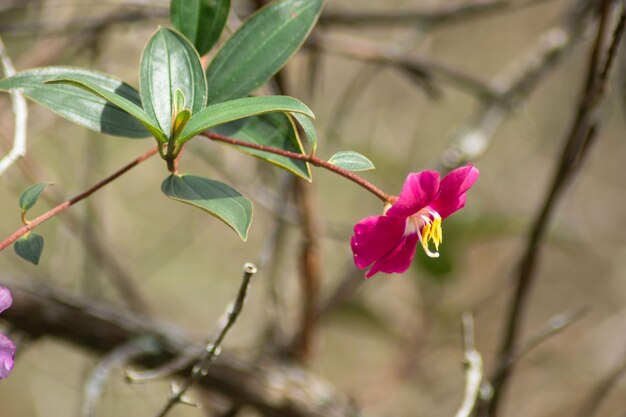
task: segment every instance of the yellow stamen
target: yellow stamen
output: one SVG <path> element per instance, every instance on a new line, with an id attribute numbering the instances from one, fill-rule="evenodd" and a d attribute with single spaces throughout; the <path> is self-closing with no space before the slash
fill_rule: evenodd
<path id="1" fill-rule="evenodd" d="M 432 220 L 426 219 L 421 231 L 421 243 L 424 250 L 427 255 L 434 258 L 439 256 L 438 250 L 439 246 L 442 242 L 442 238 L 441 217 L 437 216 Z M 429 248 L 429 241 L 432 240 L 435 247 L 435 252 L 431 252 Z"/>

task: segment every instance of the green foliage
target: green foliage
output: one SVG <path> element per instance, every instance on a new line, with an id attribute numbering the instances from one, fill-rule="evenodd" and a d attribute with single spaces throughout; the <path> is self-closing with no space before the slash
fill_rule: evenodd
<path id="1" fill-rule="evenodd" d="M 38 264 L 44 247 L 44 240 L 42 236 L 34 232 L 30 232 L 14 242 L 14 249 L 17 255 L 26 260 L 36 265 Z"/>
<path id="2" fill-rule="evenodd" d="M 341 168 L 345 169 L 349 171 L 364 171 L 376 169 L 375 168 L 374 164 L 367 158 L 361 154 L 353 151 L 341 151 L 336 153 L 330 158 L 328 162 Z"/>
<path id="3" fill-rule="evenodd" d="M 188 174 L 181 175 L 171 175 L 164 180 L 161 187 L 163 194 L 175 200 L 198 207 L 221 220 L 230 227 L 245 241 L 252 219 L 252 203 L 236 190 L 228 185 L 215 180 Z"/>
<path id="4" fill-rule="evenodd" d="M 299 48 L 319 17 L 324 0 L 279 0 L 269 4 L 250 17 L 222 47 L 204 74 L 198 49 L 203 55 L 214 46 L 223 31 L 230 8 L 230 0 L 171 0 L 171 22 L 177 30 L 160 27 L 150 38 L 142 54 L 140 65 L 140 92 L 110 76 L 78 68 L 52 67 L 26 71 L 8 79 L 0 80 L 0 91 L 21 88 L 26 96 L 78 124 L 103 133 L 132 137 L 154 136 L 160 144 L 161 155 L 166 161 L 170 170 L 174 170 L 174 161 L 185 142 L 208 129 L 227 134 L 237 140 L 300 154 L 305 152 L 298 131 L 298 125 L 307 137 L 313 152 L 317 145 L 312 111 L 297 99 L 285 96 L 246 97 L 254 90 L 269 80 Z M 172 175 L 163 182 L 162 190 L 169 197 L 199 207 L 222 220 L 231 227 L 245 240 L 252 217 L 251 202 L 228 185 L 206 178 L 189 175 Z M 305 162 L 268 152 L 239 147 L 244 152 L 290 171 L 307 180 L 311 180 L 310 166 Z M 31 236 L 16 246 L 16 251 L 32 262 L 38 261 L 44 239 L 35 234 Z M 39 185 L 21 197 L 20 204 L 24 212 L 33 205 L 43 190 Z"/>
<path id="5" fill-rule="evenodd" d="M 108 90 L 92 80 L 82 75 L 74 74 L 66 74 L 46 81 L 47 85 L 53 84 L 69 85 L 81 88 L 115 105 L 133 117 L 142 124 L 154 137 L 163 142 L 167 140 L 165 133 L 157 127 L 154 120 L 138 105 L 124 97 Z"/>
<path id="6" fill-rule="evenodd" d="M 79 77 L 86 82 L 98 86 L 109 93 L 121 96 L 136 106 L 141 108 L 141 102 L 138 92 L 128 85 L 108 75 L 79 68 L 53 66 L 43 68 L 33 69 L 21 72 L 12 77 L 0 81 L 0 90 L 5 91 L 16 88 L 21 89 L 25 96 L 44 107 L 81 126 L 106 134 L 131 138 L 144 138 L 151 134 L 132 116 L 118 107 L 110 104 L 108 100 L 85 91 L 72 85 L 66 84 L 44 84 L 44 81 L 54 78 L 73 77 Z"/>
<path id="7" fill-rule="evenodd" d="M 153 119 L 168 137 L 172 131 L 172 113 L 175 106 L 177 90 L 180 90 L 186 101 L 186 105 L 194 114 L 202 110 L 206 103 L 206 82 L 198 54 L 186 38 L 170 29 L 161 27 L 153 34 L 143 52 L 140 65 L 140 91 L 142 102 L 147 114 Z"/>
<path id="8" fill-rule="evenodd" d="M 245 142 L 252 143 L 292 152 L 304 154 L 304 150 L 297 131 L 289 117 L 282 113 L 269 113 L 260 116 L 256 116 L 217 126 L 211 131 Z M 236 147 L 238 150 L 259 158 L 277 166 L 285 169 L 306 180 L 311 181 L 310 167 L 306 162 L 271 153 L 243 147 Z M 307 116 L 294 113 L 304 119 L 309 120 Z"/>
<path id="9" fill-rule="evenodd" d="M 189 39 L 201 56 L 205 54 L 216 44 L 226 24 L 231 4 L 229 0 L 172 0 L 170 8 L 170 18 L 172 25 L 188 39 Z"/>
<path id="10" fill-rule="evenodd" d="M 297 99 L 287 96 L 260 96 L 258 97 L 248 97 L 215 104 L 209 106 L 199 113 L 193 115 L 191 119 L 187 124 L 177 141 L 179 143 L 183 143 L 202 132 L 218 125 L 251 116 L 259 115 L 272 112 L 288 112 L 301 113 L 309 117 L 313 118 L 314 116 L 311 110 L 305 105 Z"/>
<path id="11" fill-rule="evenodd" d="M 50 184 L 48 183 L 38 183 L 29 187 L 20 194 L 19 201 L 19 205 L 22 213 L 25 213 L 34 206 L 43 192 Z"/>
<path id="12" fill-rule="evenodd" d="M 321 12 L 323 0 L 283 0 L 270 3 L 249 18 L 221 48 L 208 67 L 206 73 L 209 90 L 208 102 L 212 104 L 246 96 L 265 83 L 284 66 L 288 59 L 297 51 L 312 29 Z"/>

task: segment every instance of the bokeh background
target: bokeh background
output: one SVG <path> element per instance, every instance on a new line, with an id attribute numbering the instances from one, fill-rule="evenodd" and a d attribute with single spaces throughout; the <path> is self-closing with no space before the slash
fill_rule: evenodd
<path id="1" fill-rule="evenodd" d="M 515 269 L 527 241 L 528 230 L 543 201 L 577 104 L 594 33 L 593 24 L 575 34 L 577 41 L 525 97 L 519 97 L 473 160 L 482 175 L 469 194 L 466 208 L 444 223 L 444 242 L 439 260 L 418 255 L 413 267 L 402 276 L 377 276 L 366 283 L 352 265 L 349 240 L 354 222 L 382 211 L 379 201 L 348 181 L 316 168 L 311 189 L 321 242 L 322 300 L 342 282 L 352 283 L 350 295 L 321 321 L 309 367 L 340 391 L 354 398 L 369 416 L 453 416 L 461 401 L 464 387 L 461 315 L 465 310 L 475 313 L 477 348 L 484 357 L 487 375 L 492 372 L 515 277 Z M 229 182 L 255 202 L 254 222 L 246 244 L 211 216 L 164 198 L 159 189 L 167 170 L 156 157 L 38 229 L 47 242 L 40 266 L 29 265 L 8 249 L 0 255 L 0 278 L 25 279 L 122 305 L 108 281 L 107 261 L 94 255 L 85 242 L 97 238 L 148 298 L 155 318 L 181 326 L 200 339 L 206 336 L 238 288 L 243 262 L 256 262 L 260 268 L 245 311 L 226 342 L 225 351 L 251 359 L 267 348 L 263 338 L 271 322 L 286 336 L 297 329 L 302 301 L 299 284 L 302 226 L 287 173 L 219 144 L 197 140 L 184 153 L 181 170 Z M 582 309 L 583 316 L 520 359 L 508 391 L 502 416 L 575 416 L 595 386 L 626 361 L 626 202 L 624 88 L 621 66 L 612 79 L 607 100 L 601 105 L 601 132 L 584 166 L 561 200 L 542 253 L 523 326 L 522 344 L 543 330 L 557 315 Z M 417 78 L 390 65 L 368 62 L 333 51 L 317 51 L 316 62 L 306 47 L 285 69 L 288 92 L 306 102 L 316 114 L 320 140 L 318 156 L 329 157 L 336 151 L 350 149 L 366 154 L 378 168 L 362 175 L 390 194 L 397 194 L 408 172 L 441 168 L 442 156 L 475 127 L 481 104 L 473 92 L 435 76 L 436 96 Z M 19 70 L 51 64 L 81 66 L 113 74 L 137 87 L 141 49 L 158 24 L 167 24 L 167 1 L 5 0 L 0 2 L 0 33 Z M 560 24 L 572 1 L 546 0 L 435 26 L 392 23 L 376 27 L 321 24 L 319 34 L 328 48 L 349 44 L 354 54 L 368 45 L 446 66 L 487 83 L 522 67 L 544 33 Z M 52 206 L 53 199 L 72 196 L 150 148 L 153 142 L 101 136 L 78 127 L 31 103 L 28 128 L 28 156 L 0 178 L 0 235 L 7 236 L 21 225 L 17 197 L 26 186 L 43 180 L 54 183 L 47 196 L 32 212 L 40 213 Z M 46 339 L 23 345 L 11 378 L 0 382 L 0 417 L 79 416 L 84 378 L 99 359 L 67 343 Z M 98 409 L 98 416 L 153 416 L 168 394 L 167 380 L 139 386 L 124 384 L 121 368 L 109 382 Z M 458 4 L 446 0 L 331 0 L 325 11 L 431 10 Z M 603 417 L 620 417 L 626 414 L 626 379 L 618 379 L 595 415 Z M 12 134 L 10 103 L 6 94 L 0 97 L 0 151 L 9 151 Z M 105 25 L 95 33 L 84 28 L 108 16 L 139 11 L 142 17 Z M 234 10 L 244 17 L 253 6 L 243 0 L 235 0 Z M 200 416 L 204 412 L 179 406 L 172 416 Z"/>

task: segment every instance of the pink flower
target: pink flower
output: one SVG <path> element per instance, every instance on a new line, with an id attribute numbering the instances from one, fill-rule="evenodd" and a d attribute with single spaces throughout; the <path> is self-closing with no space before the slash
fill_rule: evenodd
<path id="1" fill-rule="evenodd" d="M 16 349 L 14 343 L 6 336 L 0 333 L 0 379 L 7 377 L 13 368 L 15 352 Z M 4 287 L 0 286 L 0 313 L 10 307 L 12 303 L 12 298 L 8 289 Z"/>
<path id="2" fill-rule="evenodd" d="M 431 257 L 439 257 L 438 248 L 442 241 L 442 220 L 464 207 L 466 200 L 466 192 L 472 186 L 479 176 L 479 170 L 469 164 L 451 172 L 440 181 L 438 171 L 425 171 L 409 174 L 403 186 L 400 196 L 387 206 L 384 215 L 367 217 L 355 225 L 351 245 L 356 266 L 362 270 L 372 265 L 365 278 L 369 278 L 378 272 L 393 273 L 402 273 L 408 269 L 414 257 L 417 243 L 420 242 L 426 254 Z M 435 252 L 429 248 L 429 241 L 433 241 Z"/>

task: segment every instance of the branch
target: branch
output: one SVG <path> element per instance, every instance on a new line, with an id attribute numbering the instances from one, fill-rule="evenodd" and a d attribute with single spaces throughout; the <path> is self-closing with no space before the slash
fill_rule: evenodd
<path id="1" fill-rule="evenodd" d="M 253 143 L 244 142 L 212 132 L 207 131 L 199 134 L 213 141 L 221 142 L 236 146 L 250 148 L 287 157 L 293 159 L 301 160 L 309 163 L 315 166 L 326 169 L 342 176 L 347 179 L 356 183 L 376 196 L 385 203 L 389 202 L 391 197 L 364 179 L 346 170 L 314 156 L 292 152 Z"/>
<path id="2" fill-rule="evenodd" d="M 19 284 L 1 278 L 2 284 L 10 289 L 13 296 L 13 305 L 1 315 L 17 328 L 29 334 L 54 337 L 100 354 L 106 354 L 121 345 L 142 336 L 153 342 L 157 350 L 132 359 L 132 365 L 151 368 L 167 363 L 191 349 L 203 349 L 201 345 L 191 339 L 179 328 L 150 320 L 131 313 L 121 314 L 119 308 L 76 298 L 58 290 L 44 287 L 39 283 L 27 286 L 22 279 Z M 284 364 L 271 365 L 266 361 L 258 365 L 252 365 L 222 353 L 214 363 L 207 376 L 199 382 L 199 386 L 218 392 L 228 397 L 235 403 L 251 406 L 267 417 L 342 417 L 354 415 L 356 411 L 353 402 L 335 392 L 328 384 L 299 368 Z M 193 369 L 188 367 L 177 372 L 177 376 L 186 378 Z"/>
<path id="3" fill-rule="evenodd" d="M 83 200 L 92 194 L 113 181 L 141 163 L 157 153 L 157 147 L 140 156 L 109 176 L 99 182 L 93 186 L 72 198 L 58 205 L 52 209 L 38 217 L 32 220 L 26 225 L 19 229 L 0 243 L 0 252 L 25 234 L 31 231 L 44 222 L 65 210 L 75 204 Z"/>
<path id="4" fill-rule="evenodd" d="M 615 368 L 610 371 L 593 389 L 579 410 L 577 417 L 593 417 L 596 413 L 604 400 L 608 395 L 613 387 L 617 384 L 623 375 L 626 374 L 626 355 L 625 353 Z"/>
<path id="5" fill-rule="evenodd" d="M 357 12 L 328 11 L 322 14 L 320 24 L 335 25 L 364 26 L 379 26 L 396 25 L 425 26 L 429 28 L 457 22 L 465 22 L 470 19 L 482 17 L 499 12 L 515 11 L 522 8 L 547 2 L 552 0 L 528 0 L 523 2 L 510 0 L 475 0 L 468 2 L 459 2 L 455 4 L 443 6 L 436 9 L 423 11 L 406 11 L 398 10 L 374 12 L 361 11 Z"/>
<path id="6" fill-rule="evenodd" d="M 104 386 L 114 367 L 125 364 L 133 358 L 150 350 L 150 345 L 144 342 L 144 339 L 132 340 L 113 349 L 109 354 L 105 355 L 89 376 L 83 391 L 83 396 L 82 417 L 94 417 L 98 399 L 102 396 Z"/>
<path id="7" fill-rule="evenodd" d="M 14 135 L 13 146 L 9 153 L 0 160 L 0 176 L 19 158 L 25 156 L 26 152 L 26 144 L 27 138 L 26 134 L 28 111 L 26 100 L 21 92 L 17 90 L 11 90 L 10 93 L 15 120 L 14 127 Z M 5 45 L 0 37 L 0 59 L 5 77 L 10 77 L 15 75 L 16 71 L 10 58 L 7 53 Z"/>
<path id="8" fill-rule="evenodd" d="M 459 409 L 454 417 L 469 417 L 472 415 L 480 390 L 481 383 L 483 378 L 483 364 L 481 354 L 475 349 L 474 334 L 474 321 L 471 314 L 467 313 L 463 315 L 463 325 L 464 345 L 465 353 L 464 358 L 466 370 L 466 383 L 464 399 Z"/>
<path id="9" fill-rule="evenodd" d="M 486 97 L 481 107 L 468 123 L 462 130 L 462 134 L 454 138 L 448 148 L 442 153 L 440 160 L 443 167 L 451 169 L 476 159 L 483 155 L 489 147 L 495 133 L 512 109 L 521 102 L 527 99 L 540 83 L 557 65 L 583 34 L 587 18 L 591 13 L 591 6 L 595 2 L 586 0 L 576 0 L 567 9 L 562 19 L 563 23 L 544 32 L 539 38 L 535 46 L 512 64 L 509 69 L 503 71 L 495 77 L 489 84 L 496 93 L 491 98 Z"/>
<path id="10" fill-rule="evenodd" d="M 331 36 L 317 32 L 306 40 L 305 46 L 313 50 L 319 50 L 336 54 L 362 61 L 380 64 L 391 65 L 416 78 L 427 91 L 438 94 L 439 90 L 433 83 L 433 79 L 437 77 L 458 88 L 483 97 L 495 97 L 498 93 L 490 85 L 475 77 L 455 68 L 430 60 L 411 56 L 396 47 L 385 47 L 366 40 L 345 36 Z"/>
<path id="11" fill-rule="evenodd" d="M 172 394 L 168 399 L 162 410 L 158 413 L 158 417 L 165 417 L 174 406 L 179 403 L 189 403 L 184 400 L 186 392 L 208 374 L 210 368 L 214 361 L 220 353 L 222 344 L 228 332 L 236 322 L 243 308 L 252 277 L 257 272 L 257 268 L 252 264 L 248 263 L 244 265 L 243 278 L 236 298 L 232 304 L 227 309 L 220 321 L 218 334 L 214 342 L 210 342 L 206 345 L 204 353 L 193 368 L 192 372 L 181 387 L 172 390 Z"/>
<path id="12" fill-rule="evenodd" d="M 536 276 L 535 272 L 542 243 L 558 201 L 579 169 L 582 161 L 589 151 L 591 144 L 597 133 L 597 125 L 595 111 L 606 90 L 607 79 L 605 73 L 606 63 L 614 62 L 611 54 L 615 53 L 624 31 L 624 10 L 621 16 L 620 21 L 614 30 L 610 46 L 606 47 L 611 33 L 610 23 L 614 4 L 609 0 L 605 0 L 601 6 L 602 11 L 595 42 L 592 49 L 586 78 L 581 97 L 571 129 L 566 138 L 560 161 L 553 176 L 551 187 L 546 195 L 542 206 L 532 226 L 527 245 L 520 259 L 517 274 L 516 289 L 506 321 L 506 331 L 500 346 L 498 362 L 503 370 L 493 381 L 493 395 L 488 408 L 489 415 L 494 417 L 497 415 L 501 397 L 513 368 L 507 365 L 513 354 L 521 322 L 531 288 Z"/>

